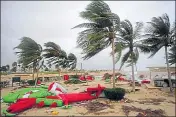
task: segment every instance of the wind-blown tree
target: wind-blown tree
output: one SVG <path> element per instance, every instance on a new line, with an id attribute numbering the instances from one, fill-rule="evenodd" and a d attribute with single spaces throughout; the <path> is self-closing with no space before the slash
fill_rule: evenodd
<path id="1" fill-rule="evenodd" d="M 115 35 L 117 32 L 119 28 L 120 20 L 119 16 L 111 11 L 110 7 L 105 2 L 101 1 L 93 1 L 88 5 L 87 5 L 86 9 L 80 13 L 80 17 L 88 21 L 87 23 L 83 23 L 76 26 L 73 28 L 87 28 L 78 34 L 79 35 L 77 39 L 77 46 L 81 48 L 82 48 L 83 52 L 81 53 L 84 54 L 83 58 L 84 60 L 88 59 L 92 57 L 111 45 L 112 47 L 112 52 L 113 70 L 113 87 L 115 87 L 115 67 L 114 48 L 114 43 Z"/>
<path id="2" fill-rule="evenodd" d="M 137 22 L 135 27 L 134 28 L 129 20 L 125 20 L 120 23 L 120 27 L 116 43 L 116 50 L 115 48 L 116 56 L 116 61 L 117 63 L 120 59 L 122 52 L 124 49 L 128 49 L 128 50 L 123 56 L 121 60 L 121 64 L 120 69 L 121 71 L 122 66 L 126 63 L 128 63 L 127 67 L 131 66 L 132 68 L 132 75 L 133 87 L 133 91 L 135 91 L 135 87 L 134 70 L 134 64 L 136 64 L 138 60 L 139 56 L 139 49 L 141 52 L 148 53 L 150 52 L 150 49 L 145 45 L 140 42 L 141 37 L 141 33 L 143 25 L 143 23 L 141 22 Z"/>
<path id="3" fill-rule="evenodd" d="M 6 72 L 7 71 L 7 67 L 6 66 L 2 66 L 1 69 L 1 71 Z"/>
<path id="4" fill-rule="evenodd" d="M 7 72 L 8 71 L 10 70 L 10 66 L 8 65 L 6 65 Z"/>
<path id="5" fill-rule="evenodd" d="M 12 65 L 12 69 L 11 70 L 12 72 L 16 72 L 17 70 L 17 62 L 13 62 Z"/>
<path id="6" fill-rule="evenodd" d="M 174 22 L 174 24 L 171 30 L 172 32 L 173 37 L 172 40 L 173 41 L 172 45 L 170 49 L 170 52 L 168 53 L 168 57 L 170 65 L 176 64 L 176 37 L 175 39 L 176 35 L 175 36 L 176 32 L 175 29 L 174 31 L 176 22 Z"/>
<path id="7" fill-rule="evenodd" d="M 50 72 L 51 70 L 52 65 L 50 64 L 48 64 L 49 69 L 50 67 Z"/>
<path id="8" fill-rule="evenodd" d="M 173 42 L 173 41 L 175 37 L 175 27 L 174 25 L 172 29 L 171 27 L 169 17 L 167 14 L 163 14 L 162 16 L 157 17 L 153 17 L 151 21 L 152 22 L 147 22 L 149 25 L 146 29 L 145 33 L 146 32 L 145 36 L 146 34 L 146 39 L 144 41 L 145 44 L 149 44 L 151 49 L 152 53 L 149 57 L 150 58 L 154 56 L 160 49 L 164 47 L 165 51 L 165 55 L 167 67 L 168 76 L 170 89 L 171 93 L 172 91 L 171 75 L 170 73 L 168 57 L 168 47 L 170 47 Z"/>
<path id="9" fill-rule="evenodd" d="M 38 68 L 39 63 L 42 59 L 41 53 L 42 55 L 42 49 L 41 45 L 37 44 L 35 41 L 28 37 L 22 37 L 21 40 L 20 44 L 16 47 L 13 49 L 18 49 L 19 51 L 15 53 L 18 55 L 19 61 L 21 63 L 25 66 L 30 65 L 32 65 L 33 71 L 33 81 L 34 79 L 34 73 L 38 71 L 37 66 Z"/>
<path id="10" fill-rule="evenodd" d="M 75 55 L 71 53 L 67 56 L 66 52 L 60 48 L 61 47 L 53 42 L 48 42 L 43 45 L 47 48 L 45 49 L 44 50 L 45 54 L 44 52 L 43 56 L 48 59 L 48 64 L 55 65 L 59 66 L 58 67 L 66 69 L 67 68 L 72 69 L 76 68 L 77 59 Z"/>
<path id="11" fill-rule="evenodd" d="M 168 57 L 170 65 L 176 64 L 176 45 L 173 45 L 171 48 L 169 54 L 168 52 Z"/>

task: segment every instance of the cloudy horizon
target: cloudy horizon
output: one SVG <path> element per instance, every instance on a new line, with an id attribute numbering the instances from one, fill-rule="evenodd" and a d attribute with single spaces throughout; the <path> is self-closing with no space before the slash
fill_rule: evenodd
<path id="1" fill-rule="evenodd" d="M 104 50 L 90 59 L 82 61 L 81 49 L 76 47 L 76 39 L 80 30 L 81 29 L 70 29 L 75 26 L 86 21 L 79 17 L 79 13 L 84 10 L 86 6 L 91 2 L 89 1 L 1 1 L 1 65 L 11 64 L 15 61 L 17 61 L 17 56 L 13 53 L 16 51 L 12 49 L 17 46 L 20 42 L 20 38 L 24 36 L 29 37 L 36 41 L 38 43 L 43 46 L 47 42 L 52 41 L 59 45 L 64 50 L 68 53 L 72 53 L 77 56 L 78 60 L 77 68 L 80 69 L 80 63 L 83 63 L 83 69 L 89 70 L 92 69 L 112 69 L 112 59 L 110 55 L 111 48 L 110 47 Z M 150 21 L 152 17 L 156 17 L 160 16 L 165 13 L 169 15 L 171 26 L 175 20 L 175 1 L 105 1 L 110 7 L 112 11 L 118 15 L 121 20 L 128 19 L 133 25 L 137 22 L 141 21 L 145 23 Z M 148 55 L 141 54 L 137 65 L 138 70 L 141 71 L 147 70 L 146 66 L 147 67 L 152 66 L 166 66 L 164 56 L 164 49 L 162 49 L 152 58 L 148 59 Z M 119 69 L 120 61 L 116 65 L 116 69 Z M 131 68 L 123 67 L 123 70 L 130 70 Z"/>

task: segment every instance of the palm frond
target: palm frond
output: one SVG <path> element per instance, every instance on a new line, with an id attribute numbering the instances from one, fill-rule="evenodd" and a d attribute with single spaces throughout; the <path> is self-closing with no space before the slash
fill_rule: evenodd
<path id="1" fill-rule="evenodd" d="M 141 32 L 143 27 L 143 23 L 141 22 L 137 22 L 133 33 L 133 39 L 140 39 L 141 37 Z"/>
<path id="2" fill-rule="evenodd" d="M 127 61 L 131 53 L 130 49 L 125 55 L 124 53 L 124 56 L 122 58 L 121 65 L 119 69 L 120 71 L 121 69 L 126 61 Z"/>

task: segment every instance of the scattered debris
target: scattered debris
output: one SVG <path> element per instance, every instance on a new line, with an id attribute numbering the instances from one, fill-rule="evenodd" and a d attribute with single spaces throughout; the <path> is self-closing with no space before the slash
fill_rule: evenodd
<path id="1" fill-rule="evenodd" d="M 95 113 L 95 112 L 103 110 L 108 108 L 109 107 L 111 106 L 103 103 L 98 102 L 94 101 L 96 102 L 91 101 L 93 102 L 89 101 L 91 102 L 87 103 L 85 107 L 88 111 L 87 113 Z"/>
<path id="2" fill-rule="evenodd" d="M 124 101 L 122 102 L 129 103 L 135 102 L 133 100 L 126 98 L 122 99 Z"/>
<path id="3" fill-rule="evenodd" d="M 146 109 L 147 110 L 139 108 L 132 106 L 133 107 L 128 106 L 124 106 L 123 104 L 122 109 L 126 116 L 128 116 L 131 111 L 139 112 L 141 114 L 136 115 L 139 117 L 139 116 L 142 117 L 139 115 L 146 116 L 156 116 L 154 117 L 158 116 L 161 117 L 165 117 L 165 112 L 164 111 L 160 109 L 156 110 Z"/>
<path id="4" fill-rule="evenodd" d="M 168 103 L 176 104 L 176 102 L 172 101 L 168 101 Z"/>
<path id="5" fill-rule="evenodd" d="M 159 105 L 160 103 L 165 101 L 167 99 L 161 98 L 157 98 L 159 99 L 153 98 L 147 98 L 143 99 L 138 99 L 141 101 L 135 101 L 141 104 L 150 104 Z"/>
<path id="6" fill-rule="evenodd" d="M 74 88 L 76 89 L 72 89 L 74 90 L 78 90 L 80 88 Z"/>
<path id="7" fill-rule="evenodd" d="M 115 111 L 110 111 L 106 112 L 96 112 L 93 114 L 99 115 L 103 115 L 111 113 L 115 113 Z"/>

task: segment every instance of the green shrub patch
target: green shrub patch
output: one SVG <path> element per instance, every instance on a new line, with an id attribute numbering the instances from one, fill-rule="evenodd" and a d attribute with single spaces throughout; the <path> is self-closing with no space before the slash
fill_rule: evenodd
<path id="1" fill-rule="evenodd" d="M 30 86 L 34 86 L 35 84 L 35 80 L 28 80 L 27 82 Z"/>
<path id="2" fill-rule="evenodd" d="M 125 89 L 121 88 L 106 88 L 104 91 L 105 97 L 111 100 L 118 100 L 116 101 L 123 99 L 125 94 Z"/>
<path id="3" fill-rule="evenodd" d="M 69 80 L 64 82 L 66 84 L 77 84 L 86 83 L 77 79 L 72 78 L 72 79 Z"/>

